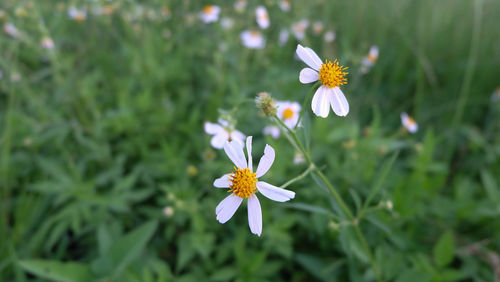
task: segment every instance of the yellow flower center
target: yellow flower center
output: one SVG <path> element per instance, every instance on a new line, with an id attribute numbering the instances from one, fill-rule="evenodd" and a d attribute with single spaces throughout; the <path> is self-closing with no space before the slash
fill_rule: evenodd
<path id="1" fill-rule="evenodd" d="M 415 121 L 412 117 L 408 117 L 407 120 L 407 121 L 409 125 L 413 125 L 417 123 Z"/>
<path id="2" fill-rule="evenodd" d="M 347 79 L 345 77 L 348 73 L 344 71 L 347 70 L 347 67 L 339 66 L 337 59 L 332 62 L 327 60 L 321 67 L 319 71 L 319 78 L 322 84 L 330 88 L 339 87 L 337 86 L 343 85 L 347 83 Z"/>
<path id="3" fill-rule="evenodd" d="M 203 12 L 206 14 L 210 14 L 212 12 L 213 8 L 213 6 L 211 5 L 207 5 L 203 8 Z"/>
<path id="4" fill-rule="evenodd" d="M 370 62 L 375 63 L 377 60 L 378 58 L 379 57 L 372 54 L 368 54 L 367 58 Z"/>
<path id="5" fill-rule="evenodd" d="M 293 117 L 294 113 L 294 111 L 290 108 L 286 108 L 283 112 L 283 119 L 291 119 Z"/>
<path id="6" fill-rule="evenodd" d="M 252 30 L 251 32 L 250 30 L 250 35 L 252 38 L 256 38 L 255 39 L 260 37 L 260 33 L 257 31 Z"/>
<path id="7" fill-rule="evenodd" d="M 230 192 L 233 192 L 237 196 L 241 198 L 247 198 L 254 194 L 256 189 L 256 185 L 257 179 L 256 174 L 251 170 L 247 168 L 243 169 L 237 168 L 235 166 L 235 172 L 231 174 L 230 179 L 231 184 L 230 187 Z"/>

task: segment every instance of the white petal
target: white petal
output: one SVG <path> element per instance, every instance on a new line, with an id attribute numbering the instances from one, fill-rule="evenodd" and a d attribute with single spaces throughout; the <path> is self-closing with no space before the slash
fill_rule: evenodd
<path id="1" fill-rule="evenodd" d="M 234 140 L 240 141 L 240 143 L 243 147 L 244 143 L 243 143 L 246 137 L 243 133 L 237 130 L 235 130 L 231 132 L 231 139 Z"/>
<path id="2" fill-rule="evenodd" d="M 336 87 L 332 89 L 328 87 L 327 95 L 330 100 L 331 106 L 336 115 L 341 116 L 345 116 L 348 114 L 349 110 L 349 105 L 342 91 L 337 87 Z"/>
<path id="3" fill-rule="evenodd" d="M 224 150 L 228 156 L 238 168 L 243 168 L 241 169 L 247 168 L 247 164 L 245 156 L 243 151 L 243 147 L 242 144 L 235 140 L 234 140 L 230 142 L 226 142 L 224 145 Z"/>
<path id="4" fill-rule="evenodd" d="M 280 134 L 280 130 L 279 127 L 275 126 L 266 126 L 263 131 L 263 134 L 268 135 L 270 135 L 275 139 L 279 138 Z"/>
<path id="5" fill-rule="evenodd" d="M 320 69 L 322 62 L 317 55 L 312 49 L 308 48 L 304 48 L 302 45 L 298 44 L 296 51 L 297 56 L 305 63 L 310 67 L 318 71 Z"/>
<path id="6" fill-rule="evenodd" d="M 310 68 L 305 68 L 303 69 L 302 69 L 299 75 L 299 81 L 304 84 L 310 83 L 318 80 L 319 78 L 319 73 L 314 70 Z"/>
<path id="7" fill-rule="evenodd" d="M 216 208 L 216 218 L 220 223 L 224 223 L 228 221 L 234 214 L 240 205 L 243 199 L 233 194 L 230 195 L 223 200 L 222 200 Z"/>
<path id="8" fill-rule="evenodd" d="M 267 143 L 264 151 L 264 155 L 261 158 L 256 171 L 256 178 L 260 177 L 266 173 L 272 165 L 274 161 L 275 157 L 275 152 L 273 148 L 269 145 Z"/>
<path id="9" fill-rule="evenodd" d="M 329 115 L 330 107 L 330 102 L 327 95 L 326 94 L 327 87 L 325 86 L 320 86 L 316 91 L 313 97 L 311 105 L 312 109 L 313 112 L 318 116 L 325 118 Z"/>
<path id="10" fill-rule="evenodd" d="M 214 135 L 225 131 L 221 125 L 213 123 L 207 122 L 205 122 L 204 127 L 205 132 L 208 134 Z"/>
<path id="11" fill-rule="evenodd" d="M 253 171 L 252 154 L 252 136 L 248 136 L 246 140 L 246 144 L 248 159 L 248 168 Z"/>
<path id="12" fill-rule="evenodd" d="M 229 135 L 224 131 L 213 136 L 211 140 L 211 146 L 217 149 L 221 149 L 223 148 L 226 141 L 228 141 L 228 139 Z"/>
<path id="13" fill-rule="evenodd" d="M 248 216 L 249 226 L 252 233 L 257 235 L 260 236 L 262 232 L 262 216 L 260 203 L 256 195 L 254 194 L 248 198 Z"/>
<path id="14" fill-rule="evenodd" d="M 256 184 L 258 191 L 264 195 L 266 197 L 272 200 L 279 202 L 284 202 L 289 200 L 295 197 L 295 192 L 280 188 L 262 181 L 258 181 Z"/>
<path id="15" fill-rule="evenodd" d="M 217 188 L 229 188 L 230 186 L 231 181 L 230 180 L 230 174 L 226 174 L 219 178 L 214 181 L 213 185 Z"/>

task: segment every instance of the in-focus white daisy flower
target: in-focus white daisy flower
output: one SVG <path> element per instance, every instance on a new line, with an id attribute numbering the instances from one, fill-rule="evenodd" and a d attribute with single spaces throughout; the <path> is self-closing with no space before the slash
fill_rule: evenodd
<path id="1" fill-rule="evenodd" d="M 263 156 L 262 156 L 255 172 L 253 171 L 252 154 L 252 138 L 250 135 L 246 140 L 246 146 L 248 157 L 248 164 L 242 146 L 239 142 L 226 142 L 224 146 L 224 150 L 235 166 L 235 171 L 230 174 L 226 174 L 214 181 L 213 185 L 217 188 L 229 188 L 230 195 L 220 202 L 216 209 L 216 219 L 221 223 L 227 222 L 234 214 L 244 199 L 248 199 L 248 216 L 249 226 L 252 233 L 260 236 L 262 232 L 262 215 L 260 203 L 256 195 L 258 191 L 264 196 L 274 201 L 283 202 L 287 201 L 295 197 L 295 193 L 258 180 L 258 178 L 264 175 L 273 164 L 275 157 L 275 151 L 270 145 L 266 145 Z"/>
<path id="2" fill-rule="evenodd" d="M 500 101 L 500 87 L 497 87 L 493 93 L 491 97 L 491 101 L 496 102 Z"/>
<path id="3" fill-rule="evenodd" d="M 227 17 L 223 17 L 221 20 L 221 26 L 224 30 L 228 30 L 233 28 L 234 24 L 234 23 L 233 19 Z"/>
<path id="4" fill-rule="evenodd" d="M 255 11 L 256 16 L 256 20 L 260 28 L 265 29 L 266 29 L 269 27 L 270 23 L 269 15 L 268 14 L 267 9 L 263 6 L 258 6 Z"/>
<path id="5" fill-rule="evenodd" d="M 247 5 L 247 0 L 238 0 L 234 3 L 234 7 L 237 12 L 243 12 Z"/>
<path id="6" fill-rule="evenodd" d="M 291 28 L 292 32 L 296 38 L 299 41 L 304 39 L 306 30 L 308 28 L 309 24 L 308 20 L 304 19 L 294 24 L 293 23 Z"/>
<path id="7" fill-rule="evenodd" d="M 55 45 L 52 39 L 48 37 L 43 37 L 45 38 L 42 38 L 41 42 L 41 46 L 46 49 L 52 49 L 56 46 Z"/>
<path id="8" fill-rule="evenodd" d="M 242 144 L 246 136 L 241 132 L 235 129 L 233 125 L 223 119 L 219 119 L 217 124 L 215 123 L 205 122 L 204 127 L 206 134 L 214 135 L 211 140 L 211 146 L 217 149 L 223 149 L 225 142 L 230 141 L 234 141 L 238 142 Z"/>
<path id="9" fill-rule="evenodd" d="M 21 35 L 20 31 L 17 28 L 13 23 L 8 22 L 4 24 L 3 29 L 6 34 L 12 37 L 17 38 Z"/>
<path id="10" fill-rule="evenodd" d="M 202 21 L 206 23 L 216 22 L 218 19 L 220 11 L 220 7 L 219 7 L 215 5 L 206 5 L 200 13 L 199 16 Z"/>
<path id="11" fill-rule="evenodd" d="M 373 47 L 372 45 L 367 56 L 365 56 L 362 60 L 362 65 L 361 72 L 363 73 L 367 73 L 371 67 L 375 64 L 378 58 L 379 54 L 379 49 L 378 47 L 374 45 Z"/>
<path id="12" fill-rule="evenodd" d="M 315 21 L 317 22 L 314 22 L 312 27 L 314 34 L 319 35 L 323 31 L 324 27 L 323 23 L 319 21 Z"/>
<path id="13" fill-rule="evenodd" d="M 403 126 L 411 133 L 416 133 L 418 130 L 418 125 L 413 118 L 409 116 L 406 112 L 402 112 L 404 113 L 401 113 L 401 121 Z"/>
<path id="14" fill-rule="evenodd" d="M 86 19 L 87 15 L 87 13 L 86 9 L 77 9 L 77 8 L 73 6 L 68 9 L 68 16 L 72 19 L 78 22 L 82 22 Z"/>
<path id="15" fill-rule="evenodd" d="M 244 30 L 240 35 L 242 42 L 247 48 L 254 49 L 261 49 L 265 47 L 266 42 L 263 36 L 259 31 L 253 30 Z"/>
<path id="16" fill-rule="evenodd" d="M 346 116 L 349 111 L 349 105 L 344 95 L 339 86 L 347 83 L 347 79 L 345 77 L 348 73 L 344 71 L 348 68 L 342 66 L 335 60 L 331 62 L 327 60 L 323 63 L 316 53 L 311 49 L 307 47 L 304 47 L 299 44 L 296 49 L 296 53 L 299 58 L 310 67 L 302 69 L 299 76 L 300 82 L 306 84 L 319 80 L 322 84 L 316 91 L 312 100 L 312 111 L 318 116 L 325 118 L 329 115 L 329 108 L 331 107 L 336 115 L 341 116 Z"/>
<path id="17" fill-rule="evenodd" d="M 284 46 L 287 42 L 289 38 L 289 33 L 287 29 L 283 29 L 280 31 L 279 38 L 279 46 Z"/>
<path id="18" fill-rule="evenodd" d="M 336 35 L 334 31 L 328 30 L 330 31 L 325 32 L 324 37 L 325 42 L 329 43 L 334 41 L 336 37 Z"/>
<path id="19" fill-rule="evenodd" d="M 280 7 L 282 11 L 286 12 L 290 11 L 291 5 L 290 1 L 288 0 L 281 0 L 279 4 Z"/>

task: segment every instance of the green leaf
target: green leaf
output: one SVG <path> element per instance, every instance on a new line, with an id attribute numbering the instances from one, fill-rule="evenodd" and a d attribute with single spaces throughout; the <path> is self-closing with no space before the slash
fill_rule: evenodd
<path id="1" fill-rule="evenodd" d="M 229 281 L 233 279 L 238 274 L 237 269 L 235 266 L 230 266 L 232 267 L 224 267 L 218 270 L 210 276 L 209 280 L 214 281 Z"/>
<path id="2" fill-rule="evenodd" d="M 120 275 L 123 270 L 133 261 L 141 254 L 147 243 L 154 233 L 157 227 L 157 221 L 152 221 L 142 225 L 116 241 L 111 245 L 109 254 L 113 263 L 115 266 L 114 277 Z"/>
<path id="3" fill-rule="evenodd" d="M 88 281 L 92 281 L 92 274 L 88 265 L 79 263 L 69 262 L 64 262 L 49 260 L 34 259 L 32 260 L 22 260 L 18 262 L 21 267 L 27 271 L 42 278 L 57 281 L 71 282 Z"/>
<path id="4" fill-rule="evenodd" d="M 378 174 L 379 176 L 372 187 L 368 196 L 364 204 L 365 209 L 369 206 L 370 202 L 374 196 L 378 193 L 381 188 L 383 183 L 391 169 L 400 151 L 396 151 L 384 164 L 382 168 L 380 170 Z"/>
<path id="5" fill-rule="evenodd" d="M 445 233 L 444 233 L 435 245 L 433 250 L 434 258 L 436 262 L 439 267 L 443 267 L 447 265 L 453 260 L 454 254 L 454 242 L 452 233 L 449 231 Z"/>

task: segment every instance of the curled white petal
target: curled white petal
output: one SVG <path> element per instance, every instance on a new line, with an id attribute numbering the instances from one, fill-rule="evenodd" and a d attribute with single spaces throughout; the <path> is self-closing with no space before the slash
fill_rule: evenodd
<path id="1" fill-rule="evenodd" d="M 258 181 L 256 184 L 257 189 L 261 193 L 266 197 L 274 201 L 283 202 L 285 202 L 295 197 L 295 192 L 277 187 L 268 183 L 262 181 Z"/>
<path id="2" fill-rule="evenodd" d="M 229 134 L 228 136 L 227 132 L 224 131 L 215 135 L 211 138 L 211 146 L 217 149 L 221 149 L 223 148 L 226 141 L 228 141 Z"/>
<path id="3" fill-rule="evenodd" d="M 264 155 L 261 158 L 258 165 L 256 172 L 256 177 L 258 178 L 264 175 L 269 169 L 272 165 L 274 161 L 275 157 L 275 152 L 273 148 L 269 145 L 267 143 L 264 151 Z"/>
<path id="4" fill-rule="evenodd" d="M 248 168 L 253 171 L 252 154 L 252 136 L 248 136 L 246 140 L 246 144 L 248 159 Z"/>
<path id="5" fill-rule="evenodd" d="M 252 233 L 257 235 L 260 236 L 262 232 L 262 215 L 260 203 L 256 195 L 254 194 L 248 198 L 248 216 L 249 226 Z"/>
<path id="6" fill-rule="evenodd" d="M 305 68 L 303 69 L 302 69 L 299 75 L 299 81 L 304 84 L 310 83 L 318 80 L 319 79 L 319 75 L 318 72 L 310 68 Z"/>
<path id="7" fill-rule="evenodd" d="M 230 174 L 226 174 L 219 178 L 214 181 L 213 185 L 217 188 L 229 188 L 231 183 L 230 178 Z"/>
<path id="8" fill-rule="evenodd" d="M 239 168 L 243 168 L 241 169 L 247 168 L 247 164 L 245 156 L 243 151 L 243 147 L 241 143 L 235 140 L 234 140 L 230 142 L 226 142 L 224 145 L 224 150 L 233 163 Z"/>
<path id="9" fill-rule="evenodd" d="M 325 86 L 320 86 L 316 91 L 313 97 L 311 105 L 312 110 L 315 115 L 325 118 L 329 115 L 330 107 L 330 101 L 327 94 L 327 87 Z"/>
<path id="10" fill-rule="evenodd" d="M 334 88 L 328 88 L 327 95 L 330 100 L 331 106 L 335 114 L 339 116 L 345 116 L 348 114 L 349 110 L 349 105 L 343 93 L 338 86 Z"/>
<path id="11" fill-rule="evenodd" d="M 231 194 L 231 195 L 222 200 L 216 208 L 216 218 L 220 223 L 224 223 L 228 221 L 234 214 L 240 205 L 243 199 L 233 194 Z"/>
<path id="12" fill-rule="evenodd" d="M 318 71 L 321 67 L 322 62 L 317 55 L 312 49 L 303 47 L 302 45 L 298 44 L 297 46 L 296 53 L 299 58 L 310 67 Z"/>

